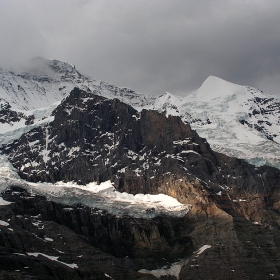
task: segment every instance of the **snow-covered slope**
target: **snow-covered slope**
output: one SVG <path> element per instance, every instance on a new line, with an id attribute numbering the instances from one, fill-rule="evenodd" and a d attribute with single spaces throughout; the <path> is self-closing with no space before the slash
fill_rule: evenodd
<path id="1" fill-rule="evenodd" d="M 240 86 L 223 80 L 219 78 L 210 76 L 195 93 L 185 98 L 182 107 L 191 114 L 193 120 L 191 126 L 198 132 L 200 136 L 205 137 L 215 151 L 219 151 L 228 155 L 246 159 L 250 162 L 258 165 L 269 164 L 280 168 L 280 102 L 273 98 L 265 96 L 261 91 L 247 86 Z"/>
<path id="2" fill-rule="evenodd" d="M 85 91 L 89 92 L 109 98 L 116 98 L 141 110 L 143 106 L 151 106 L 156 98 L 146 95 L 137 93 L 129 88 L 121 87 L 117 87 L 106 82 L 94 79 L 86 75 L 80 73 L 74 66 L 62 61 L 54 60 L 49 60 L 39 57 L 31 61 L 28 69 L 18 72 L 8 70 L 0 68 L 0 145 L 8 143 L 20 137 L 23 133 L 28 131 L 32 128 L 52 120 L 51 113 L 60 103 L 62 99 L 68 95 L 75 86 Z"/>
<path id="3" fill-rule="evenodd" d="M 184 102 L 184 98 L 179 96 L 176 96 L 170 93 L 166 92 L 155 99 L 153 103 L 145 106 L 145 109 L 157 110 L 158 111 L 165 114 L 166 116 L 170 115 L 174 116 L 178 116 L 186 123 L 190 123 L 192 119 L 191 115 L 188 113 L 182 105 Z"/>
<path id="4" fill-rule="evenodd" d="M 27 70 L 19 72 L 10 71 L 0 68 L 0 97 L 3 102 L 8 102 L 12 110 L 32 110 L 49 106 L 53 103 L 62 100 L 75 86 L 86 91 L 90 91 L 108 98 L 117 97 L 122 101 L 129 103 L 135 106 L 141 106 L 146 105 L 152 102 L 154 98 L 137 93 L 127 88 L 122 88 L 114 86 L 106 82 L 94 79 L 77 71 L 74 65 L 56 60 L 49 60 L 39 57 L 38 57 L 31 61 L 31 66 Z"/>
<path id="5" fill-rule="evenodd" d="M 235 157 L 245 159 L 249 162 L 258 166 L 266 164 L 280 168 L 280 101 L 268 96 L 264 95 L 262 91 L 246 86 L 242 86 L 231 83 L 214 76 L 209 76 L 198 90 L 192 94 L 185 97 L 181 97 L 166 93 L 157 97 L 153 103 L 143 107 L 146 109 L 151 109 L 160 111 L 168 115 L 180 116 L 185 123 L 190 123 L 192 128 L 196 130 L 200 136 L 206 138 L 213 150 Z"/>

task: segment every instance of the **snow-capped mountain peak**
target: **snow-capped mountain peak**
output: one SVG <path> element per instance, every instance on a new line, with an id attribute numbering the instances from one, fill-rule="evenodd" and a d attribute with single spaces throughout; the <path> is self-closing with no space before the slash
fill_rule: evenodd
<path id="1" fill-rule="evenodd" d="M 29 73 L 33 73 L 34 75 L 43 74 L 48 74 L 52 71 L 53 72 L 57 72 L 64 73 L 67 71 L 73 72 L 74 66 L 66 62 L 55 60 L 49 60 L 39 56 L 30 60 L 30 63 L 27 68 L 23 68 L 23 72 Z"/>
<path id="2" fill-rule="evenodd" d="M 31 61 L 30 66 L 21 71 L 11 71 L 0 68 L 0 98 L 8 102 L 13 110 L 20 111 L 32 110 L 47 107 L 56 102 L 60 101 L 76 87 L 86 91 L 109 98 L 119 98 L 120 100 L 138 108 L 152 104 L 155 98 L 148 95 L 140 94 L 128 88 L 122 87 L 117 87 L 107 82 L 101 81 L 80 73 L 75 66 L 68 63 L 57 60 L 50 60 L 38 57 Z"/>
<path id="3" fill-rule="evenodd" d="M 228 82 L 216 77 L 210 76 L 195 93 L 185 98 L 184 109 L 190 113 L 193 119 L 192 127 L 202 136 L 208 140 L 214 150 L 219 151 L 228 155 L 244 158 L 255 164 L 261 164 L 268 163 L 280 167 L 278 154 L 280 153 L 280 126 L 280 102 L 273 98 L 265 96 L 262 91 L 251 87 L 238 85 Z"/>
<path id="4" fill-rule="evenodd" d="M 215 100 L 216 98 L 220 99 L 221 98 L 229 98 L 233 96 L 243 97 L 242 96 L 242 95 L 246 95 L 246 90 L 244 86 L 242 86 L 229 82 L 217 77 L 213 76 L 209 76 L 203 83 L 199 89 L 193 94 L 193 97 L 203 100 L 206 102 L 209 102 Z"/>
<path id="5" fill-rule="evenodd" d="M 17 72 L 4 69 L 0 69 L 0 97 L 10 104 L 11 108 L 14 110 L 32 110 L 49 106 L 53 103 L 62 100 L 64 96 L 70 92 L 75 86 L 80 85 L 83 89 L 87 89 L 89 85 L 95 84 L 95 80 L 86 76 L 81 75 L 75 68 L 76 67 L 67 63 L 56 60 L 49 60 L 39 57 L 37 57 L 31 61 L 29 67 Z"/>

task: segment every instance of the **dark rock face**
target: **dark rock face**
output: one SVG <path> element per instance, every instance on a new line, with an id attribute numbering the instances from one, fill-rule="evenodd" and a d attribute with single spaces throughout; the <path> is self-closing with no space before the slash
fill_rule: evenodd
<path id="1" fill-rule="evenodd" d="M 167 260 L 173 260 L 191 254 L 193 248 L 189 234 L 192 230 L 192 224 L 187 222 L 187 218 L 176 218 L 160 217 L 148 220 L 126 217 L 118 218 L 104 211 L 79 205 L 69 207 L 49 201 L 40 196 L 34 196 L 19 187 L 13 187 L 2 194 L 4 199 L 15 202 L 8 206 L 0 207 L 0 221 L 7 221 L 8 226 L 1 226 L 0 239 L 0 268 L 3 272 L 0 276 L 5 275 L 4 271 L 18 270 L 20 276 L 29 273 L 34 276 L 49 275 L 50 279 L 103 279 L 106 272 L 115 279 L 147 279 L 142 275 L 137 273 L 137 270 L 143 267 L 151 268 L 165 264 Z M 60 263 L 46 258 L 44 254 L 48 256 L 59 256 Z M 31 252 L 41 252 L 41 257 L 37 258 L 29 254 Z M 78 267 L 73 269 L 68 267 L 61 262 L 68 264 L 77 264 Z"/>
<path id="2" fill-rule="evenodd" d="M 2 148 L 2 152 L 8 155 L 9 159 L 18 170 L 20 176 L 31 181 L 46 181 L 53 182 L 61 180 L 83 183 L 94 181 L 100 182 L 111 180 L 118 190 L 133 193 L 163 193 L 177 198 L 181 203 L 192 204 L 192 208 L 185 218 L 175 219 L 161 217 L 151 220 L 132 219 L 128 217 L 117 218 L 105 212 L 101 213 L 87 207 L 77 206 L 70 211 L 64 210 L 64 206 L 47 201 L 42 198 L 25 200 L 9 207 L 17 215 L 36 215 L 40 213 L 46 221 L 60 225 L 80 237 L 91 248 L 97 248 L 119 260 L 127 255 L 134 266 L 123 270 L 135 273 L 136 268 L 156 268 L 155 262 L 160 263 L 160 255 L 174 261 L 178 257 L 185 256 L 191 258 L 181 271 L 180 279 L 268 279 L 280 279 L 279 263 L 280 197 L 279 187 L 280 170 L 269 167 L 256 167 L 236 158 L 231 158 L 212 151 L 205 139 L 201 138 L 177 117 L 166 117 L 158 112 L 144 110 L 140 113 L 116 99 L 109 100 L 75 88 L 53 113 L 54 121 L 44 127 L 36 128 L 25 134 L 17 141 Z M 191 252 L 206 244 L 212 246 L 198 256 Z M 142 275 L 143 279 L 149 279 L 150 275 Z M 121 279 L 138 279 L 131 276 L 126 278 Z"/>

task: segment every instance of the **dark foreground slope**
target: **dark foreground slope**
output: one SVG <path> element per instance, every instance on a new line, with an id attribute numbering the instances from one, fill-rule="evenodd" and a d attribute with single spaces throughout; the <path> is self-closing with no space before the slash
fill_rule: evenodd
<path id="1" fill-rule="evenodd" d="M 148 279 L 153 276 L 139 274 L 135 271 L 141 268 L 155 268 L 162 265 L 162 258 L 172 261 L 185 256 L 190 258 L 181 271 L 180 279 L 280 279 L 279 254 L 280 245 L 279 192 L 280 170 L 268 167 L 256 167 L 236 158 L 232 158 L 213 152 L 205 139 L 201 138 L 177 117 L 167 117 L 157 112 L 144 110 L 140 113 L 116 99 L 110 100 L 80 90 L 75 88 L 54 112 L 54 121 L 46 126 L 34 129 L 24 135 L 12 144 L 4 146 L 2 150 L 17 169 L 21 177 L 33 182 L 44 181 L 56 182 L 60 180 L 84 183 L 95 181 L 102 182 L 108 180 L 114 181 L 116 189 L 133 193 L 164 193 L 175 197 L 182 203 L 192 204 L 192 208 L 185 218 L 174 218 L 160 217 L 149 220 L 133 219 L 129 217 L 118 218 L 108 213 L 102 213 L 80 206 L 70 208 L 39 198 L 31 197 L 22 190 L 6 192 L 7 200 L 18 202 L 1 208 L 3 221 L 11 216 L 11 224 L 15 223 L 14 232 L 5 227 L 5 232 L 1 230 L 1 245 L 5 256 L 10 256 L 13 248 L 17 252 L 39 251 L 49 252 L 48 241 L 28 247 L 22 236 L 39 236 L 31 225 L 32 216 L 42 215 L 40 219 L 51 228 L 46 232 L 47 226 L 40 230 L 42 237 L 52 235 L 55 228 L 62 228 L 80 241 L 74 242 L 67 238 L 62 243 L 57 241 L 57 250 L 66 252 L 68 263 L 73 262 L 82 267 L 78 257 L 72 254 L 73 243 L 77 254 L 82 254 L 82 248 L 86 247 L 88 251 L 87 259 L 94 258 L 97 247 L 102 260 L 89 268 L 89 272 L 76 270 L 76 279 L 104 279 L 97 276 L 100 269 L 103 278 L 107 268 L 115 279 Z M 204 245 L 212 246 L 199 255 L 192 253 Z M 45 275 L 61 275 L 56 271 Z M 113 258 L 118 266 L 109 264 Z M 16 255 L 17 264 L 21 255 Z M 54 279 L 69 279 L 62 277 Z M 55 254 L 51 250 L 49 255 Z"/>

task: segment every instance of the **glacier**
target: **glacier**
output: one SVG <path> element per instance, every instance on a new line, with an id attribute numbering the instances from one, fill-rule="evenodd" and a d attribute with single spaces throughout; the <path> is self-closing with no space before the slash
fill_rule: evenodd
<path id="1" fill-rule="evenodd" d="M 55 184 L 42 182 L 34 183 L 26 181 L 20 178 L 5 156 L 0 155 L 0 194 L 11 186 L 18 186 L 27 190 L 32 196 L 39 195 L 45 196 L 49 200 L 67 205 L 82 204 L 98 210 L 96 210 L 99 214 L 101 209 L 108 212 L 117 216 L 117 217 L 128 216 L 136 218 L 143 218 L 150 219 L 159 216 L 163 216 L 184 217 L 191 208 L 191 205 L 181 204 L 173 197 L 163 194 L 152 195 L 150 194 L 138 194 L 134 195 L 123 192 L 116 191 L 113 185 L 110 181 L 103 182 L 100 184 L 93 182 L 86 185 L 79 185 L 74 182 L 56 182 Z M 3 200 L 0 196 L 0 204 L 5 205 L 11 203 Z"/>

